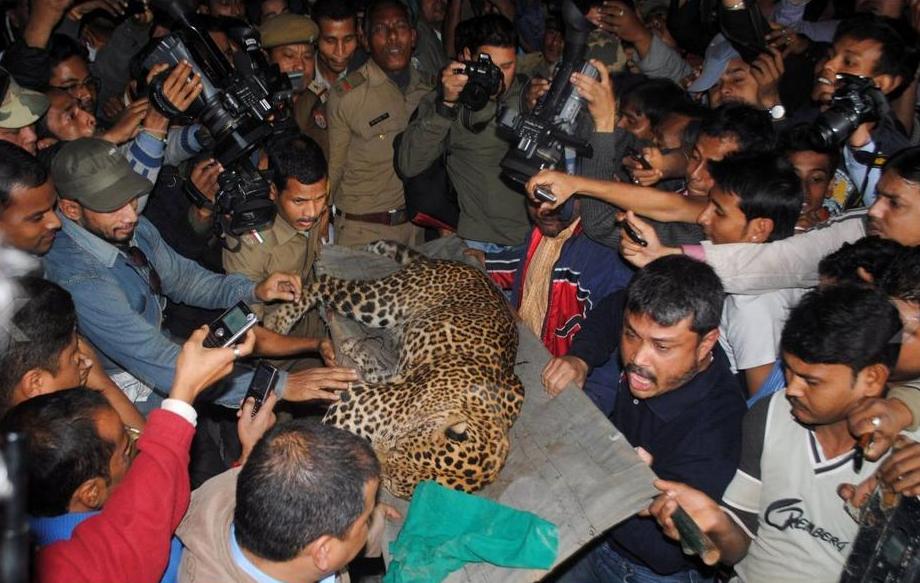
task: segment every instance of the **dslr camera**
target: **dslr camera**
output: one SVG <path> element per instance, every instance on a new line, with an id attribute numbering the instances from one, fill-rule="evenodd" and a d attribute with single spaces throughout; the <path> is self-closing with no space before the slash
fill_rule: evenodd
<path id="1" fill-rule="evenodd" d="M 562 8 L 563 19 L 565 23 L 565 45 L 563 58 L 556 71 L 550 88 L 531 113 L 523 114 L 507 109 L 498 118 L 499 129 L 508 136 L 513 145 L 500 164 L 506 177 L 520 183 L 525 183 L 541 169 L 556 168 L 563 159 L 565 147 L 573 148 L 578 155 L 590 156 L 592 152 L 588 143 L 592 121 L 586 110 L 584 100 L 569 80 L 574 71 L 600 79 L 599 71 L 584 59 L 587 46 L 587 39 L 592 26 L 572 0 L 564 0 Z"/>
<path id="2" fill-rule="evenodd" d="M 459 99 L 460 103 L 473 111 L 480 111 L 485 107 L 491 97 L 499 92 L 503 83 L 503 76 L 501 71 L 493 62 L 490 55 L 481 52 L 476 60 L 464 62 L 464 68 L 463 73 L 468 76 L 468 80 L 460 94 Z"/>
<path id="3" fill-rule="evenodd" d="M 827 148 L 839 146 L 864 122 L 878 121 L 888 110 L 887 99 L 880 89 L 876 87 L 872 79 L 845 73 L 837 74 L 838 87 L 833 95 L 831 106 L 816 119 L 812 126 L 812 133 L 817 143 Z"/>
<path id="4" fill-rule="evenodd" d="M 243 22 L 228 19 L 223 22 L 224 32 L 243 49 L 235 54 L 232 66 L 210 37 L 203 23 L 194 13 L 194 5 L 182 0 L 155 0 L 155 6 L 173 18 L 176 24 L 172 32 L 158 40 L 148 49 L 143 59 L 143 67 L 148 70 L 160 62 L 174 66 L 185 59 L 200 76 L 203 88 L 201 93 L 189 107 L 186 114 L 200 121 L 207 129 L 213 142 L 213 155 L 225 169 L 218 180 L 220 189 L 213 204 L 189 182 L 186 189 L 195 204 L 213 209 L 219 218 L 218 228 L 237 236 L 270 223 L 275 217 L 275 206 L 269 197 L 270 184 L 252 164 L 251 155 L 275 133 L 275 126 L 283 124 L 292 92 L 290 80 L 274 65 L 269 64 L 262 53 L 258 32 Z M 152 80 L 148 90 L 149 96 L 154 105 L 170 118 L 183 117 L 162 93 L 167 71 Z"/>

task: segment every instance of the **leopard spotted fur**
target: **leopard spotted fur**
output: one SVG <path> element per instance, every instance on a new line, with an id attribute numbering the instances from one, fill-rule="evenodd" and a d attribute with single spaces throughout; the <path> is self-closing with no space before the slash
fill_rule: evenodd
<path id="1" fill-rule="evenodd" d="M 509 452 L 509 431 L 523 404 L 524 388 L 514 371 L 518 339 L 515 321 L 503 297 L 482 271 L 459 262 L 430 259 L 399 244 L 379 241 L 368 246 L 369 251 L 392 258 L 404 266 L 394 274 L 378 280 L 356 281 L 322 276 L 305 288 L 301 301 L 278 308 L 265 325 L 284 334 L 306 311 L 319 304 L 370 327 L 391 329 L 400 347 L 396 374 L 382 374 L 356 356 L 365 381 L 341 394 L 341 400 L 330 407 L 323 421 L 369 439 L 381 461 L 384 486 L 396 496 L 408 498 L 421 480 L 434 480 L 447 487 L 472 492 L 494 481 Z"/>

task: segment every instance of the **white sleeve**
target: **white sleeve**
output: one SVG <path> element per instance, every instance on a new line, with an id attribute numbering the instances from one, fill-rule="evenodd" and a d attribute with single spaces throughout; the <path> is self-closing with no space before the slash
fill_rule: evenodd
<path id="1" fill-rule="evenodd" d="M 818 284 L 818 264 L 822 258 L 840 248 L 844 243 L 853 242 L 865 236 L 866 208 L 848 213 L 804 233 L 775 242 L 759 244 L 744 243 L 715 245 L 705 240 L 702 245 L 706 263 L 712 266 L 721 279 L 727 293 L 742 294 L 758 294 L 785 288 L 810 288 Z"/>

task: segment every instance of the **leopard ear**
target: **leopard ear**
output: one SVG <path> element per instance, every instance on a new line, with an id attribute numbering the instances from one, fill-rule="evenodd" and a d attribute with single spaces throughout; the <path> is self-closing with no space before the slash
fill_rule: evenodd
<path id="1" fill-rule="evenodd" d="M 445 434 L 447 438 L 453 441 L 462 442 L 468 439 L 467 431 L 469 426 L 465 420 L 448 427 L 445 430 Z"/>

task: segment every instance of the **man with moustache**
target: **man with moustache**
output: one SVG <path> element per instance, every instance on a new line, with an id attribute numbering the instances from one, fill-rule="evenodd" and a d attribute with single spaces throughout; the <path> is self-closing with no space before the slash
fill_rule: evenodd
<path id="1" fill-rule="evenodd" d="M 274 271 L 298 274 L 307 282 L 313 278 L 313 266 L 321 245 L 321 240 L 328 225 L 329 202 L 326 160 L 318 144 L 307 136 L 296 136 L 271 143 L 267 149 L 272 185 L 270 195 L 276 204 L 277 212 L 272 224 L 252 233 L 246 234 L 223 250 L 223 266 L 226 273 L 236 273 L 258 283 Z M 290 334 L 314 337 L 322 336 L 326 333 L 316 310 L 312 310 L 296 326 Z M 254 306 L 253 310 L 263 318 L 283 304 L 271 306 Z"/>
<path id="2" fill-rule="evenodd" d="M 371 59 L 334 86 L 327 105 L 329 129 L 329 182 L 336 208 L 335 227 L 336 243 L 346 246 L 359 246 L 382 238 L 409 245 L 421 243 L 423 231 L 411 223 L 406 210 L 403 185 L 394 166 L 394 138 L 408 126 L 410 116 L 424 95 L 434 88 L 433 79 L 411 67 L 411 56 L 416 37 L 407 6 L 396 0 L 376 0 L 368 6 L 366 14 L 366 40 Z"/>
<path id="3" fill-rule="evenodd" d="M 600 305 L 611 307 L 612 325 L 622 333 L 616 335 L 623 370 L 610 419 L 642 456 L 651 458 L 650 465 L 658 477 L 681 476 L 680 480 L 718 500 L 733 477 L 741 454 L 741 421 L 746 409 L 740 389 L 718 344 L 718 328 L 725 294 L 717 276 L 705 264 L 680 256 L 661 258 L 637 272 L 624 293 L 612 294 Z M 614 528 L 558 579 L 556 583 L 634 581 L 700 581 L 711 575 L 697 558 L 685 555 L 677 544 L 667 539 L 651 517 L 634 516 Z"/>

